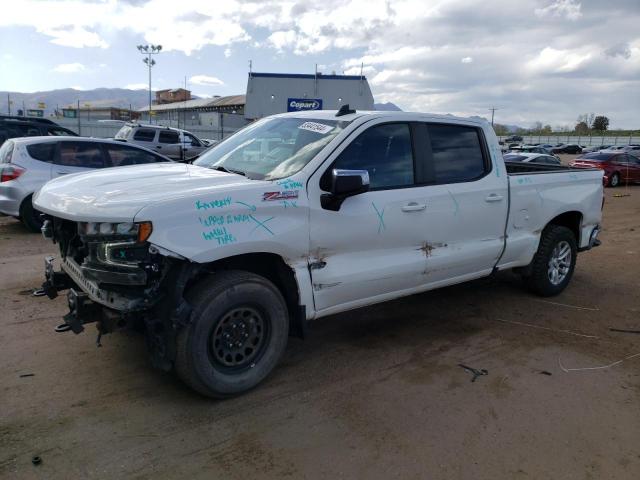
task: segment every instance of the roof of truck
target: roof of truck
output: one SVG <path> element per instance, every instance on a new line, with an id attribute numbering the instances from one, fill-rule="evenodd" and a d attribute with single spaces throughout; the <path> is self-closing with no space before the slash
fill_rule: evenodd
<path id="1" fill-rule="evenodd" d="M 419 116 L 427 117 L 431 119 L 438 119 L 447 122 L 454 121 L 473 122 L 479 124 L 486 123 L 486 120 L 476 117 L 459 117 L 448 114 L 439 114 L 416 112 L 390 111 L 377 111 L 359 110 L 353 113 L 340 116 L 336 116 L 338 110 L 310 110 L 306 111 L 292 112 L 273 115 L 276 117 L 283 117 L 306 118 L 320 120 L 335 120 L 352 121 L 358 118 L 369 116 L 377 118 L 388 117 L 396 118 L 405 116 L 412 118 Z"/>

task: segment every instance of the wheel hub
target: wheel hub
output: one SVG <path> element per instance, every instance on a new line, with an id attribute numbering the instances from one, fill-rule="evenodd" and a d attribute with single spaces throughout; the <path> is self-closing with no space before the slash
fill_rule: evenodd
<path id="1" fill-rule="evenodd" d="M 568 242 L 563 240 L 556 245 L 551 255 L 548 265 L 548 278 L 553 285 L 559 285 L 567 276 L 571 267 L 572 257 L 571 247 Z"/>
<path id="2" fill-rule="evenodd" d="M 265 339 L 265 321 L 262 315 L 254 309 L 249 307 L 240 307 L 229 311 L 216 326 L 211 338 L 211 349 L 215 361 L 226 367 L 242 367 L 251 365 L 260 351 Z"/>

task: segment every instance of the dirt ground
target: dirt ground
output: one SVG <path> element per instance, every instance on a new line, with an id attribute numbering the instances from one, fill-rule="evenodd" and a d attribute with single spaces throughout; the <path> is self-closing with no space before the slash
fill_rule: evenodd
<path id="1" fill-rule="evenodd" d="M 640 329 L 640 187 L 629 187 L 630 196 L 612 197 L 625 189 L 607 190 L 601 248 L 580 255 L 573 282 L 561 296 L 544 300 L 527 293 L 512 273 L 436 291 L 316 321 L 307 340 L 291 339 L 284 362 L 264 384 L 246 395 L 226 401 L 212 401 L 196 395 L 171 375 L 150 368 L 142 337 L 133 333 L 108 335 L 97 349 L 92 325 L 82 335 L 56 334 L 53 329 L 66 311 L 64 296 L 53 301 L 30 296 L 31 289 L 41 284 L 44 254 L 56 252 L 52 244 L 24 230 L 12 217 L 0 219 L 0 479 L 128 478 L 135 479 L 179 478 L 242 479 L 250 478 L 629 479 L 640 479 L 640 355 L 603 369 L 570 371 L 564 369 L 605 366 L 640 352 L 640 334 L 610 332 L 609 327 Z M 474 382 L 460 363 L 489 372 Z M 35 454 L 43 458 L 40 466 L 31 464 Z"/>

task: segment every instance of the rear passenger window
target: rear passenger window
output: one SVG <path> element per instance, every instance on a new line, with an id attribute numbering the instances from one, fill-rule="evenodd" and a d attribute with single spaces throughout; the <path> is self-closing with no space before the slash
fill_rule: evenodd
<path id="1" fill-rule="evenodd" d="M 30 156 L 35 159 L 40 161 L 49 162 L 53 162 L 53 156 L 55 151 L 56 143 L 52 142 L 47 142 L 49 143 L 44 143 L 27 145 L 27 151 Z"/>
<path id="2" fill-rule="evenodd" d="M 59 155 L 55 163 L 61 165 L 74 167 L 95 168 L 104 168 L 104 159 L 99 144 L 91 142 L 60 142 Z"/>
<path id="3" fill-rule="evenodd" d="M 457 125 L 450 125 L 428 124 L 428 130 L 431 143 L 434 183 L 452 183 L 469 181 L 482 177 L 487 169 L 479 134 L 476 128 Z"/>
<path id="4" fill-rule="evenodd" d="M 408 124 L 402 123 L 386 124 L 372 127 L 361 134 L 342 152 L 331 167 L 335 169 L 366 170 L 369 172 L 371 190 L 376 189 L 407 186 L 414 184 L 414 166 L 410 130 Z"/>
<path id="5" fill-rule="evenodd" d="M 141 128 L 136 131 L 133 137 L 134 140 L 151 142 L 154 140 L 156 131 L 152 129 L 143 129 Z"/>
<path id="6" fill-rule="evenodd" d="M 152 163 L 165 161 L 164 159 L 149 152 L 140 149 L 119 145 L 107 144 L 105 147 L 110 158 L 110 166 L 114 167 L 132 165 Z"/>
<path id="7" fill-rule="evenodd" d="M 180 143 L 179 133 L 172 131 L 161 131 L 159 134 L 159 143 L 173 144 L 177 144 Z"/>

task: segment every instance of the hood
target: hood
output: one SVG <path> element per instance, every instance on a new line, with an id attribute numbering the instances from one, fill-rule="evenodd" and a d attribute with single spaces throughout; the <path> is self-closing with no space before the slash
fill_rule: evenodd
<path id="1" fill-rule="evenodd" d="M 48 182 L 34 197 L 33 203 L 38 210 L 54 216 L 77 221 L 102 221 L 107 222 L 132 221 L 138 211 L 148 205 L 156 205 L 176 199 L 223 190 L 237 190 L 251 186 L 262 185 L 269 182 L 250 180 L 239 175 L 217 171 L 198 166 L 175 163 L 159 163 L 111 168 L 61 177 Z"/>

